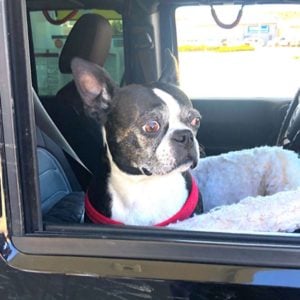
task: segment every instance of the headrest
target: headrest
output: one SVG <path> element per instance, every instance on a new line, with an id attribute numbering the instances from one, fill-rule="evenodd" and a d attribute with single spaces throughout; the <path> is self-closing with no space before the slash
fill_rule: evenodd
<path id="1" fill-rule="evenodd" d="M 112 33 L 112 29 L 108 21 L 102 16 L 94 14 L 84 14 L 77 21 L 69 34 L 60 55 L 59 62 L 59 68 L 62 73 L 71 73 L 71 69 L 70 66 L 72 58 L 77 57 L 84 59 L 97 64 L 103 66 L 111 45 Z"/>

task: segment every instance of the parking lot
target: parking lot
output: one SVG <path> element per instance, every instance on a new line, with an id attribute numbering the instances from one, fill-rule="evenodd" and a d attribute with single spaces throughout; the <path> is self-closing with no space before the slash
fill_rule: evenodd
<path id="1" fill-rule="evenodd" d="M 189 52 L 180 52 L 179 57 L 181 86 L 186 93 L 192 98 L 260 98 L 268 97 L 284 99 L 292 98 L 300 86 L 300 47 L 263 47 L 250 51 L 228 52 L 222 53 L 209 51 Z"/>

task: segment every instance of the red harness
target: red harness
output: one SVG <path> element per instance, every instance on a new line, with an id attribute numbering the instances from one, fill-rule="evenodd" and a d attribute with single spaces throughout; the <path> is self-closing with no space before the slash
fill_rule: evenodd
<path id="1" fill-rule="evenodd" d="M 190 193 L 185 203 L 182 207 L 176 214 L 164 221 L 154 225 L 158 227 L 166 226 L 172 223 L 176 223 L 177 221 L 181 221 L 191 217 L 194 212 L 199 201 L 199 189 L 193 177 L 192 180 L 192 185 Z M 85 198 L 85 210 L 86 214 L 91 221 L 95 224 L 116 225 L 125 225 L 124 223 L 114 220 L 105 216 L 95 209 L 89 200 L 88 193 L 86 193 Z"/>

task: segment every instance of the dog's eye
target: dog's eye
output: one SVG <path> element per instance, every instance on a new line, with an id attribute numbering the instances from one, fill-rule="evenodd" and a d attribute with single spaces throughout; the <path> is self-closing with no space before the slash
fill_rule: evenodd
<path id="1" fill-rule="evenodd" d="M 192 119 L 191 124 L 193 127 L 199 127 L 200 125 L 200 117 L 196 117 Z"/>
<path id="2" fill-rule="evenodd" d="M 153 120 L 149 121 L 143 126 L 143 130 L 148 133 L 154 133 L 158 132 L 160 128 L 160 124 L 156 121 Z"/>

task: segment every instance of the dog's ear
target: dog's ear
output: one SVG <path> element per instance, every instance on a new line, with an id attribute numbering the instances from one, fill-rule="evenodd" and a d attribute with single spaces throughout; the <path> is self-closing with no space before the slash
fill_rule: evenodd
<path id="1" fill-rule="evenodd" d="M 77 57 L 72 59 L 71 64 L 71 68 L 76 86 L 79 93 L 83 101 L 86 112 L 94 117 L 97 117 L 96 113 L 103 114 L 103 110 L 104 111 L 108 110 L 111 105 L 111 100 L 116 89 L 116 85 L 105 70 L 99 66 L 95 64 L 82 59 Z"/>
<path id="2" fill-rule="evenodd" d="M 176 58 L 169 49 L 165 49 L 165 53 L 164 58 L 165 63 L 159 82 L 167 83 L 177 85 L 178 87 L 179 83 L 179 78 L 178 63 Z"/>

